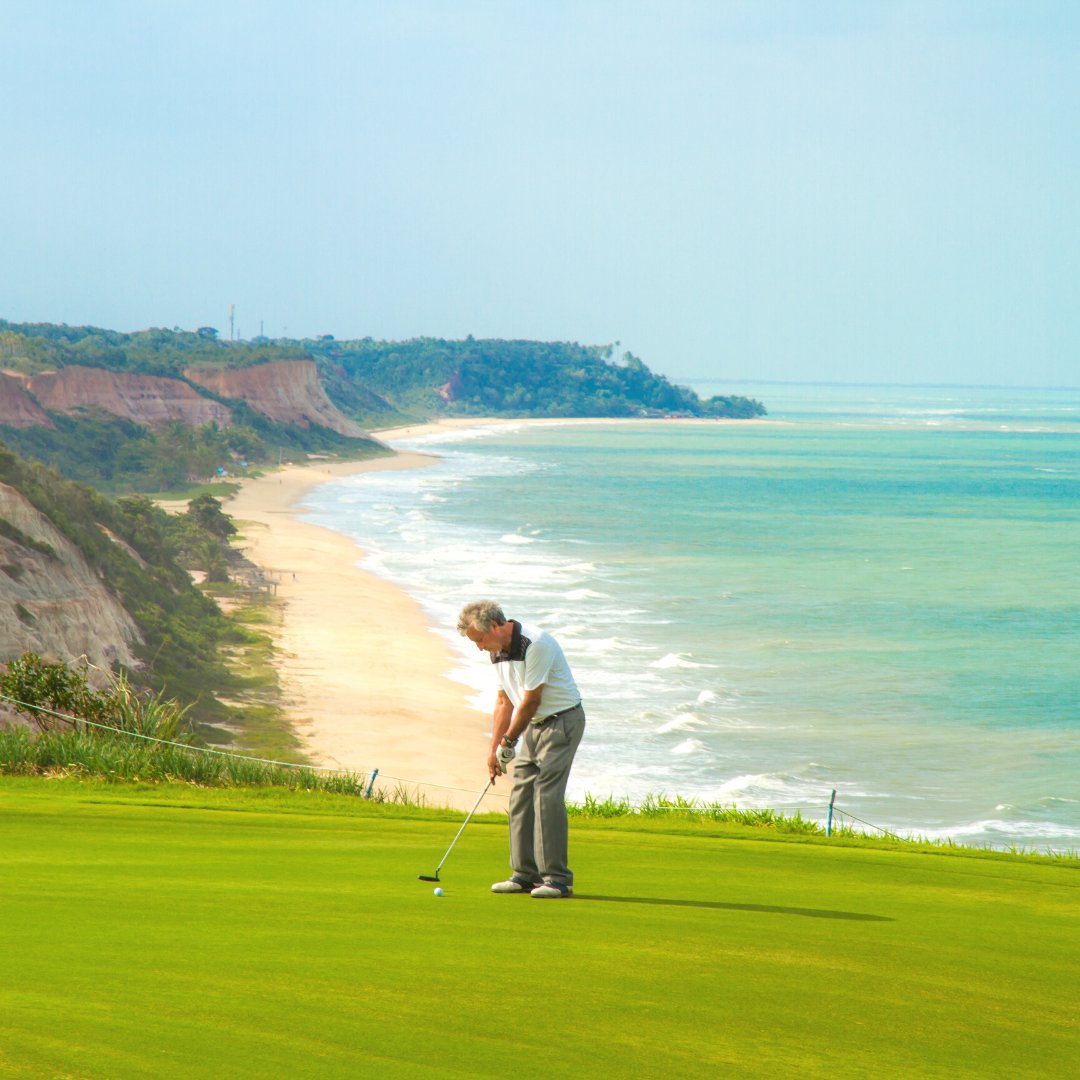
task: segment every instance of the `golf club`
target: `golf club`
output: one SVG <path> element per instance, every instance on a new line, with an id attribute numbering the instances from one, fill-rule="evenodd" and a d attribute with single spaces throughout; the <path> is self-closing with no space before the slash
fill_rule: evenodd
<path id="1" fill-rule="evenodd" d="M 493 777 L 481 793 L 472 809 L 463 822 L 439 864 L 433 876 L 427 875 L 418 875 L 419 880 L 425 881 L 436 882 L 440 880 L 439 873 L 450 853 L 464 829 L 487 793 L 494 783 Z"/>

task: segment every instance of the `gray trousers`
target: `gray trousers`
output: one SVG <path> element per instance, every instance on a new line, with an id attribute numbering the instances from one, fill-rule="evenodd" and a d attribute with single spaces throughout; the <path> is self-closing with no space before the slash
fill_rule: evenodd
<path id="1" fill-rule="evenodd" d="M 585 729 L 584 709 L 580 706 L 541 725 L 530 724 L 523 734 L 522 746 L 514 763 L 513 784 L 509 804 L 510 864 L 517 879 L 533 882 L 543 880 L 572 885 L 574 876 L 568 865 L 568 818 L 565 803 L 565 793 L 572 763 Z"/>

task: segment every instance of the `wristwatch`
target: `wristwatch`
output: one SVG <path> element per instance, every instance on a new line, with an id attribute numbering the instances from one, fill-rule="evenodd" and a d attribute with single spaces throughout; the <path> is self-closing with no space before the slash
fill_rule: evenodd
<path id="1" fill-rule="evenodd" d="M 511 749 L 515 747 L 518 740 L 516 739 L 511 739 L 507 736 L 504 735 L 501 740 L 501 744 Z"/>

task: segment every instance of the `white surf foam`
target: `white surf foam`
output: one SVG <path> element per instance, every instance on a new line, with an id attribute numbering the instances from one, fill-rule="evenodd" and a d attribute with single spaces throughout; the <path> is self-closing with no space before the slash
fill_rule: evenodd
<path id="1" fill-rule="evenodd" d="M 666 734 L 673 731 L 677 731 L 700 728 L 706 724 L 703 720 L 691 713 L 680 713 L 664 723 L 657 728 L 657 734 Z"/>
<path id="2" fill-rule="evenodd" d="M 988 818 L 961 824 L 926 828 L 906 828 L 909 834 L 932 840 L 979 841 L 989 841 L 997 847 L 1014 843 L 1018 846 L 1051 844 L 1058 848 L 1080 844 L 1080 829 L 1057 823 L 1029 821 L 1012 821 Z"/>
<path id="3" fill-rule="evenodd" d="M 715 665 L 701 663 L 690 660 L 679 654 L 670 653 L 659 659 L 648 666 L 659 669 L 667 669 L 682 668 L 687 669 L 711 667 Z"/>
<path id="4" fill-rule="evenodd" d="M 697 753 L 706 749 L 704 744 L 700 740 L 689 738 L 684 740 L 671 749 L 670 753 L 674 755 L 688 755 Z"/>

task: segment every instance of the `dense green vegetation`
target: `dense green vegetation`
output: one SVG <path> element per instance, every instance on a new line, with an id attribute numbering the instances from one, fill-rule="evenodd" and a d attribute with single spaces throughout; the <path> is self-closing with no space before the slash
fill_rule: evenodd
<path id="1" fill-rule="evenodd" d="M 199 725 L 226 723 L 232 712 L 209 691 L 240 693 L 244 688 L 222 659 L 222 649 L 244 645 L 252 635 L 222 614 L 216 603 L 193 585 L 189 569 L 208 569 L 223 557 L 227 544 L 214 509 L 215 501 L 197 503 L 193 513 L 171 516 L 145 496 L 135 495 L 113 501 L 85 486 L 60 477 L 55 471 L 17 457 L 0 447 L 0 480 L 20 491 L 82 554 L 115 594 L 141 630 L 145 642 L 135 650 L 145 667 L 137 675 L 139 682 L 191 706 L 191 719 Z"/>
<path id="2" fill-rule="evenodd" d="M 416 876 L 431 872 L 460 824 L 461 815 L 312 792 L 209 790 L 176 785 L 114 785 L 0 778 L 0 835 L 7 871 L 0 903 L 7 977 L 0 989 L 0 1070 L 5 1076 L 140 1077 L 505 1077 L 514 1060 L 544 1061 L 555 1076 L 834 1080 L 898 1077 L 913 1080 L 1062 1080 L 1075 1074 L 1080 1041 L 1075 1022 L 1080 949 L 1076 866 L 993 855 L 946 854 L 764 834 L 729 823 L 574 821 L 575 898 L 546 904 L 487 891 L 506 866 L 506 824 L 502 814 L 474 817 L 444 869 L 442 898 Z M 522 971 L 508 956 L 526 924 L 544 937 L 544 969 L 531 993 L 553 997 L 541 1019 L 506 1017 L 504 1003 L 522 999 Z"/>
<path id="3" fill-rule="evenodd" d="M 247 410 L 247 423 L 221 428 L 214 424 L 195 429 L 176 422 L 152 428 L 100 412 L 93 416 L 54 414 L 55 430 L 39 427 L 15 428 L 0 426 L 0 440 L 19 454 L 51 466 L 66 477 L 110 493 L 137 492 L 168 493 L 211 479 L 222 469 L 224 475 L 246 475 L 252 469 L 294 457 L 304 458 L 308 453 L 327 453 L 349 458 L 360 458 L 381 452 L 368 441 L 348 438 L 322 427 L 303 427 L 274 423 L 238 403 L 233 412 Z"/>
<path id="4" fill-rule="evenodd" d="M 128 333 L 92 327 L 75 327 L 53 324 L 16 324 L 0 319 L 0 367 L 31 375 L 70 365 L 79 365 L 117 371 L 181 378 L 185 368 L 204 366 L 244 367 L 274 361 L 310 358 L 301 345 L 292 343 L 252 343 L 219 341 L 217 329 L 206 327 L 194 332 L 158 328 Z"/>
<path id="5" fill-rule="evenodd" d="M 22 456 L 49 465 L 69 479 L 92 485 L 102 491 L 131 491 L 160 492 L 173 490 L 197 478 L 210 478 L 218 467 L 232 466 L 234 457 L 247 447 L 247 433 L 235 430 L 224 432 L 213 426 L 197 429 L 174 423 L 160 428 L 145 427 L 123 418 L 99 412 L 96 416 L 54 414 L 55 430 L 42 427 L 0 428 L 4 443 Z"/>
<path id="6" fill-rule="evenodd" d="M 157 739 L 177 739 L 180 734 L 180 724 L 185 710 L 172 701 L 166 701 L 158 695 L 140 697 L 123 671 L 104 673 L 107 685 L 101 688 L 90 683 L 88 666 L 72 668 L 60 662 L 45 660 L 33 653 L 26 653 L 9 663 L 0 676 L 0 693 L 42 733 L 66 729 L 95 737 L 106 731 L 114 742 L 117 731 Z"/>
<path id="7" fill-rule="evenodd" d="M 747 418 L 765 414 L 759 402 L 739 397 L 714 397 L 702 402 L 693 391 L 670 383 L 628 352 L 613 362 L 614 347 L 528 341 L 478 340 L 471 338 L 461 341 L 426 338 L 401 342 L 339 341 L 327 338 L 302 343 L 312 355 L 338 366 L 354 384 L 368 386 L 402 413 L 568 417 L 628 417 L 644 414 Z"/>
<path id="8" fill-rule="evenodd" d="M 703 401 L 692 391 L 654 373 L 629 351 L 616 358 L 613 345 L 585 346 L 576 343 L 491 339 L 452 340 L 423 338 L 394 342 L 366 339 L 338 341 L 331 336 L 301 340 L 222 342 L 211 327 L 194 332 L 156 329 L 127 334 L 95 328 L 34 324 L 12 324 L 0 319 L 0 367 L 30 374 L 71 364 L 177 377 L 189 366 L 244 367 L 276 360 L 316 359 L 326 391 L 343 412 L 363 422 L 373 423 L 441 414 L 543 416 L 635 416 L 643 412 L 697 416 L 750 417 L 765 414 L 761 403 L 738 396 L 719 396 Z"/>

